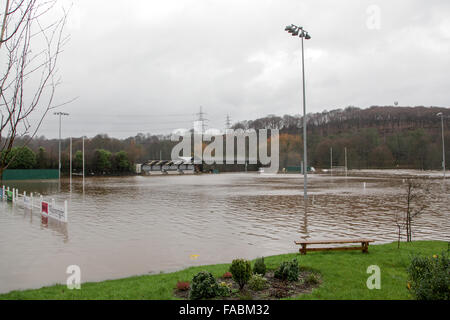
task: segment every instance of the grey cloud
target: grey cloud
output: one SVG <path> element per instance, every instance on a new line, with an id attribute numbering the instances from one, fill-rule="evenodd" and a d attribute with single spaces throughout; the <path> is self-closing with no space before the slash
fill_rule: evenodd
<path id="1" fill-rule="evenodd" d="M 61 58 L 61 72 L 64 82 L 58 93 L 58 99 L 80 97 L 64 109 L 72 115 L 64 120 L 64 136 L 93 135 L 101 132 L 122 138 L 139 132 L 166 133 L 175 128 L 188 126 L 201 104 L 208 114 L 209 126 L 222 128 L 228 112 L 235 121 L 275 114 L 298 114 L 301 110 L 301 97 L 300 41 L 284 33 L 284 26 L 291 23 L 302 24 L 312 34 L 312 40 L 305 42 L 308 110 L 312 112 L 350 105 L 365 107 L 376 104 L 391 104 L 397 99 L 401 105 L 428 105 L 449 106 L 450 97 L 447 93 L 450 80 L 450 6 L 448 1 L 331 1 L 255 1 L 132 1 L 124 3 L 115 1 L 77 1 L 73 12 L 79 13 L 80 29 L 69 29 L 72 39 Z M 370 5 L 378 5 L 381 10 L 381 30 L 369 30 L 366 25 L 367 17 L 366 9 Z M 40 133 L 53 138 L 57 133 L 57 120 L 49 115 Z"/>

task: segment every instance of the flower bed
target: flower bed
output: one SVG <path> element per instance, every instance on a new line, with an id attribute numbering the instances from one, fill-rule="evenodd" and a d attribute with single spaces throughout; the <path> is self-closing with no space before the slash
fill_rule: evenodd
<path id="1" fill-rule="evenodd" d="M 300 294 L 310 293 L 312 290 L 320 285 L 322 281 L 318 273 L 313 272 L 309 270 L 300 270 L 298 281 L 285 281 L 275 278 L 273 271 L 268 271 L 264 277 L 267 279 L 267 288 L 260 290 L 252 290 L 247 283 L 242 290 L 239 290 L 239 285 L 231 278 L 227 278 L 221 277 L 216 280 L 221 285 L 227 285 L 230 289 L 230 296 L 219 296 L 213 299 L 224 300 L 237 300 L 241 299 L 248 300 L 254 299 L 259 300 L 265 299 L 269 300 L 285 298 L 298 296 Z M 175 289 L 174 293 L 176 297 L 183 299 L 189 299 L 189 290 L 182 291 L 177 289 Z"/>

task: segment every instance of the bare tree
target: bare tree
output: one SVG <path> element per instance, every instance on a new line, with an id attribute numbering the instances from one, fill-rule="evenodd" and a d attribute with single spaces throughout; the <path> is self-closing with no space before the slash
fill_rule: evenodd
<path id="1" fill-rule="evenodd" d="M 412 225 L 413 219 L 422 213 L 427 206 L 426 198 L 428 194 L 429 190 L 429 185 L 424 182 L 412 179 L 407 179 L 405 183 L 405 191 L 406 209 L 404 213 L 396 215 L 396 225 L 398 229 L 398 247 L 400 246 L 401 234 L 402 228 L 406 233 L 406 238 L 407 242 L 412 242 Z"/>
<path id="2" fill-rule="evenodd" d="M 44 118 L 50 110 L 59 106 L 54 104 L 56 87 L 60 84 L 57 67 L 58 58 L 69 37 L 63 34 L 68 12 L 56 6 L 56 0 L 6 0 L 0 8 L 2 12 L 0 16 L 1 27 L 0 32 L 0 113 L 1 117 L 0 136 L 0 180 L 3 172 L 13 159 L 7 160 L 13 146 L 16 137 L 25 137 L 21 139 L 24 146 L 35 136 Z"/>

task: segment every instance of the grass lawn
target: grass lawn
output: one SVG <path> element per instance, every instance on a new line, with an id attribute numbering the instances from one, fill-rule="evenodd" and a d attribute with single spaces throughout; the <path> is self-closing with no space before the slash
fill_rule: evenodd
<path id="1" fill-rule="evenodd" d="M 401 243 L 401 247 L 397 250 L 397 243 L 369 246 L 369 254 L 364 254 L 359 251 L 312 252 L 302 256 L 298 253 L 287 254 L 265 257 L 265 263 L 269 269 L 274 269 L 283 261 L 288 259 L 297 258 L 300 266 L 308 267 L 320 272 L 323 282 L 319 288 L 314 289 L 311 294 L 301 295 L 295 299 L 412 299 L 406 286 L 407 282 L 406 268 L 412 255 L 417 254 L 429 256 L 449 250 L 447 242 L 437 241 L 417 241 L 410 243 Z M 177 281 L 190 281 L 197 272 L 207 270 L 217 277 L 228 271 L 229 264 L 220 264 L 189 268 L 171 273 L 138 276 L 92 283 L 82 283 L 81 290 L 68 290 L 65 285 L 57 285 L 36 289 L 20 291 L 15 291 L 5 294 L 0 294 L 0 299 L 165 299 L 177 299 L 173 294 Z M 378 265 L 381 270 L 381 289 L 369 290 L 366 285 L 367 278 L 371 275 L 365 272 L 370 265 Z"/>

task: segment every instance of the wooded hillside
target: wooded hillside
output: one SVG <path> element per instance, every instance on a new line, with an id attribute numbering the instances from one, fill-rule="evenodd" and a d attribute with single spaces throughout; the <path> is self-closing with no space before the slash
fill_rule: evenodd
<path id="1" fill-rule="evenodd" d="M 447 168 L 449 167 L 450 151 L 450 109 L 433 107 L 383 107 L 376 106 L 366 109 L 352 107 L 310 114 L 308 116 L 308 153 L 310 165 L 319 168 L 330 168 L 330 148 L 333 149 L 333 166 L 344 166 L 344 148 L 347 148 L 348 162 L 349 168 L 391 168 L 442 169 L 441 119 L 436 114 L 443 111 L 444 120 Z M 135 136 L 124 139 L 115 139 L 103 133 L 85 140 L 86 160 L 87 168 L 93 172 L 104 171 L 99 165 L 100 155 L 105 155 L 106 151 L 111 153 L 111 167 L 114 167 L 114 155 L 118 153 L 122 157 L 126 157 L 130 164 L 146 162 L 150 159 L 170 159 L 171 150 L 175 143 L 171 141 L 168 136 L 139 133 Z M 270 115 L 263 118 L 236 123 L 232 128 L 253 129 L 280 129 L 280 169 L 290 166 L 299 166 L 302 160 L 302 117 L 289 115 L 280 116 Z M 37 155 L 36 167 L 49 168 L 57 168 L 58 158 L 58 139 L 49 140 L 44 137 L 37 137 L 28 145 Z M 80 169 L 80 151 L 83 147 L 81 138 L 73 138 L 74 169 Z M 62 144 L 62 169 L 69 170 L 69 139 L 63 139 Z M 15 145 L 19 145 L 23 140 L 19 138 Z M 153 131 L 150 126 L 147 131 Z"/>
<path id="2" fill-rule="evenodd" d="M 447 167 L 450 156 L 449 150 L 450 142 L 450 109 L 434 107 L 410 107 L 374 106 L 367 109 L 351 107 L 307 115 L 308 147 L 309 162 L 312 166 L 323 168 L 330 168 L 330 148 L 333 148 L 333 166 L 344 166 L 344 148 L 347 148 L 349 168 L 390 168 L 441 169 L 442 161 L 441 120 L 437 113 L 444 112 L 444 121 Z M 280 130 L 280 167 L 299 165 L 303 148 L 302 135 L 303 117 L 286 115 L 282 117 L 272 115 L 260 119 L 238 122 L 233 128 L 250 129 L 272 128 Z"/>

